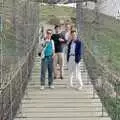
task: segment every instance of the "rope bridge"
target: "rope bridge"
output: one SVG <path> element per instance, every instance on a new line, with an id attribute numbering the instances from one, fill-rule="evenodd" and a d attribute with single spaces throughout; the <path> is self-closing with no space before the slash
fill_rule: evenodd
<path id="1" fill-rule="evenodd" d="M 28 82 L 31 78 L 31 75 L 35 57 L 39 34 L 39 19 L 39 6 L 38 2 L 45 2 L 38 0 L 1 0 L 0 3 L 0 120 L 13 120 L 14 117 L 19 106 Z M 108 14 L 111 9 L 112 8 L 107 6 L 108 4 L 103 0 L 96 1 L 96 0 L 91 3 L 87 0 L 79 0 L 75 1 L 69 1 L 72 2 L 76 2 L 76 18 L 78 33 L 84 43 L 84 55 L 83 57 L 91 82 L 94 87 L 93 94 L 94 99 L 96 92 L 100 97 L 102 103 L 102 116 L 104 116 L 104 106 L 109 114 L 113 120 L 120 120 L 120 82 L 119 77 L 120 79 L 119 70 L 120 70 L 119 65 L 120 65 L 119 60 L 119 34 L 120 23 L 119 19 L 119 4 L 115 1 L 111 0 L 112 5 L 116 6 L 111 11 L 117 11 L 116 14 L 112 15 L 112 12 L 109 16 Z M 92 9 L 88 9 L 93 5 L 95 7 Z M 60 0 L 56 2 L 63 3 Z M 106 13 L 106 8 L 108 13 Z M 113 10 L 117 8 L 118 10 Z"/>

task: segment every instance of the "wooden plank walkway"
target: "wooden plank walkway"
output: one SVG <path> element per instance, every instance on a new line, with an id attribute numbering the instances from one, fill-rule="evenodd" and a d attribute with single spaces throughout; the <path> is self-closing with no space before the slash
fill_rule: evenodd
<path id="1" fill-rule="evenodd" d="M 95 97 L 93 100 L 93 87 L 90 82 L 86 71 L 83 63 L 81 64 L 82 72 L 82 78 L 84 82 L 84 86 L 83 89 L 79 90 L 72 88 L 66 88 L 66 84 L 68 76 L 67 75 L 67 70 L 65 70 L 65 79 L 63 80 L 58 79 L 54 81 L 55 87 L 55 89 L 50 89 L 46 88 L 45 90 L 41 91 L 40 88 L 40 58 L 38 57 L 36 57 L 36 59 L 32 75 L 32 80 L 30 81 L 26 90 L 26 93 L 22 101 L 22 104 L 20 109 L 17 113 L 15 120 L 111 120 L 108 116 L 104 109 L 104 117 L 101 117 L 102 113 L 102 105 L 97 95 L 95 93 Z M 76 81 L 73 82 L 76 83 Z"/>

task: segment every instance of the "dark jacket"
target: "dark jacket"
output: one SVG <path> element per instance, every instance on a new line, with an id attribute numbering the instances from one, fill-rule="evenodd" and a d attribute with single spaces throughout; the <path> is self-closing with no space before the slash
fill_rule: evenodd
<path id="1" fill-rule="evenodd" d="M 78 63 L 80 62 L 82 54 L 82 46 L 80 45 L 82 45 L 80 40 L 76 40 L 75 43 L 76 43 L 75 52 L 75 62 Z M 67 63 L 69 61 L 70 53 L 71 45 L 72 41 L 71 40 L 69 44 L 68 44 L 67 57 Z"/>
<path id="2" fill-rule="evenodd" d="M 63 37 L 62 36 L 61 34 L 53 34 L 52 37 L 51 37 L 54 42 L 55 48 L 55 53 L 58 53 L 61 52 L 59 53 L 63 52 L 62 42 L 58 40 Z"/>

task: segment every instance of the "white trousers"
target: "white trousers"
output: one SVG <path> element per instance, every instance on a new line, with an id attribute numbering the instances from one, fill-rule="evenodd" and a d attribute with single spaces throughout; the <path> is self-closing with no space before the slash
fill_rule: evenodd
<path id="1" fill-rule="evenodd" d="M 64 57 L 63 55 L 64 59 L 63 64 L 65 66 L 67 63 L 67 45 L 64 45 L 63 47 L 63 51 Z"/>
<path id="2" fill-rule="evenodd" d="M 78 83 L 79 86 L 83 86 L 83 84 L 81 75 L 80 66 L 80 62 L 79 64 L 75 63 L 75 56 L 70 56 L 68 64 L 68 70 L 69 74 L 68 72 L 69 78 L 69 85 L 72 86 L 73 86 L 73 78 L 75 74 L 75 78 Z"/>

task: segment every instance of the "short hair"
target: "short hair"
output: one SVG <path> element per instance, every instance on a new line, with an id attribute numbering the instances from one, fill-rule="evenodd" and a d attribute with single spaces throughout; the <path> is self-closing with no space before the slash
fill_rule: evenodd
<path id="1" fill-rule="evenodd" d="M 69 26 L 67 25 L 71 26 L 71 24 L 70 23 L 66 23 L 65 26 Z"/>
<path id="2" fill-rule="evenodd" d="M 53 32 L 52 29 L 47 29 L 46 32 L 50 31 Z"/>
<path id="3" fill-rule="evenodd" d="M 71 30 L 71 34 L 75 32 L 76 34 L 76 30 Z"/>
<path id="4" fill-rule="evenodd" d="M 55 28 L 60 28 L 60 25 L 54 25 L 56 26 L 53 28 L 57 29 Z"/>
<path id="5" fill-rule="evenodd" d="M 51 34 L 52 36 L 53 32 L 52 29 L 47 29 L 46 32 L 47 34 Z"/>
<path id="6" fill-rule="evenodd" d="M 70 23 L 66 23 L 65 26 L 65 27 L 69 26 L 70 28 L 71 29 L 72 29 L 72 25 Z"/>

